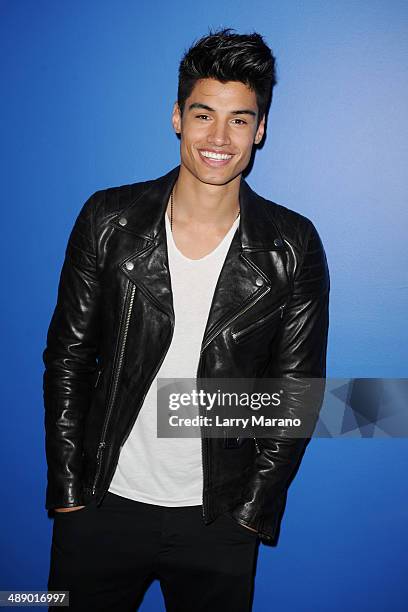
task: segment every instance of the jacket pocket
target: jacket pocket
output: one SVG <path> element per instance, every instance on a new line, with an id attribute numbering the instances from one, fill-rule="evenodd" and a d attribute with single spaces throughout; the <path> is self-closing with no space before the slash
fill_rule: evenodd
<path id="1" fill-rule="evenodd" d="M 270 325 L 279 318 L 283 319 L 284 309 L 287 303 L 287 301 L 262 317 L 253 322 L 244 328 L 230 332 L 235 343 L 239 343 L 251 338 L 255 334 L 258 332 L 262 332 Z"/>

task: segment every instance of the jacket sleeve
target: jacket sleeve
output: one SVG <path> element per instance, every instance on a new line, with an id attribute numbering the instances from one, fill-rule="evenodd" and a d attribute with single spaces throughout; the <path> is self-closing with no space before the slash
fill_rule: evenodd
<path id="1" fill-rule="evenodd" d="M 44 370 L 43 383 L 45 418 L 45 443 L 47 467 L 46 509 L 82 505 L 81 492 L 82 445 L 85 418 L 88 410 L 96 375 L 99 335 L 99 297 L 100 289 L 97 272 L 95 225 L 95 208 L 99 200 L 97 192 L 87 200 L 80 211 L 70 235 L 60 276 L 56 306 L 48 329 L 46 347 L 43 353 Z"/>
<path id="2" fill-rule="evenodd" d="M 326 358 L 329 317 L 329 302 L 330 280 L 325 251 L 314 224 L 310 222 L 300 263 L 294 273 L 292 296 L 285 313 L 270 364 L 264 376 L 281 379 L 285 391 L 286 399 L 279 415 L 306 420 L 310 423 L 316 423 L 324 395 L 324 380 L 326 376 Z M 259 452 L 244 491 L 241 503 L 232 510 L 233 517 L 242 524 L 256 529 L 262 539 L 269 540 L 273 539 L 286 502 L 287 490 L 311 438 L 291 438 L 283 429 L 275 438 L 256 438 Z M 311 386 L 306 381 L 313 378 L 321 379 Z M 307 436 L 313 431 L 313 427 L 307 430 Z"/>

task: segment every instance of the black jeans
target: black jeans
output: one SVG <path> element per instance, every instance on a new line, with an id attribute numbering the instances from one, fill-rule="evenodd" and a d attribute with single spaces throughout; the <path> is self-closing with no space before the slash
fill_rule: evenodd
<path id="1" fill-rule="evenodd" d="M 248 612 L 252 609 L 253 589 L 259 541 L 257 534 L 240 525 L 227 512 L 208 525 L 204 525 L 201 506 L 165 507 L 134 501 L 108 492 L 99 508 L 93 501 L 83 509 L 65 513 L 55 513 L 48 590 L 68 590 L 70 599 L 69 610 L 77 612 L 136 612 L 148 587 L 154 579 L 159 579 L 167 612 L 225 612 L 230 609 L 236 612 Z"/>

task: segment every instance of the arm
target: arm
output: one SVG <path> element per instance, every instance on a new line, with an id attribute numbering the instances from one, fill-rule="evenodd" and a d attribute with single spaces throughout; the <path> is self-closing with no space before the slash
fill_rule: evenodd
<path id="1" fill-rule="evenodd" d="M 319 236 L 313 224 L 311 223 L 300 263 L 295 272 L 292 297 L 286 311 L 278 337 L 276 347 L 269 366 L 264 376 L 283 379 L 285 388 L 289 391 L 285 403 L 285 410 L 288 416 L 302 418 L 306 405 L 309 416 L 311 403 L 305 379 L 315 378 L 324 379 L 326 375 L 326 357 L 329 316 L 329 296 L 330 284 L 329 273 L 324 249 Z M 260 452 L 256 457 L 252 472 L 243 493 L 243 500 L 232 512 L 235 519 L 242 524 L 254 528 L 267 539 L 275 532 L 278 519 L 285 505 L 288 486 L 299 464 L 310 438 L 291 438 L 284 435 L 274 438 L 256 438 Z M 317 398 L 314 391 L 313 410 L 316 421 L 323 398 L 324 388 Z"/>
<path id="2" fill-rule="evenodd" d="M 96 193 L 86 201 L 79 214 L 69 237 L 59 283 L 57 302 L 48 330 L 46 347 L 43 353 L 44 370 L 43 381 L 45 416 L 45 444 L 48 469 L 47 476 L 46 508 L 77 507 L 82 505 L 81 492 L 82 442 L 84 422 L 88 410 L 96 372 L 99 337 L 99 296 L 100 290 L 97 272 L 95 226 Z"/>

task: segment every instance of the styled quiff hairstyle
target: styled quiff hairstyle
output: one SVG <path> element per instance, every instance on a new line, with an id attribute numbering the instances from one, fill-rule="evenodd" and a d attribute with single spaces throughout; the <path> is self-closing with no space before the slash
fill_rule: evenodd
<path id="1" fill-rule="evenodd" d="M 261 35 L 255 32 L 251 34 L 233 34 L 231 28 L 223 28 L 210 33 L 197 41 L 186 51 L 179 65 L 178 100 L 181 114 L 183 114 L 186 99 L 190 96 L 195 84 L 199 79 L 212 78 L 224 83 L 228 81 L 240 81 L 246 85 L 255 92 L 258 106 L 258 126 L 264 114 L 267 116 L 272 97 L 273 87 L 277 84 L 276 71 L 276 60 L 268 46 Z"/>

